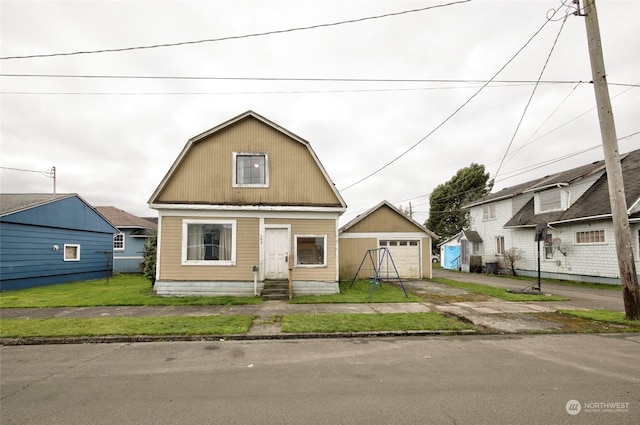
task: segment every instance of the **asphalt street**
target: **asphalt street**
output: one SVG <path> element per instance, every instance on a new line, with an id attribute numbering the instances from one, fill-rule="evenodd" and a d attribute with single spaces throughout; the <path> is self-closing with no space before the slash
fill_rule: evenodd
<path id="1" fill-rule="evenodd" d="M 1 346 L 1 421 L 3 425 L 170 424 L 458 424 L 636 424 L 640 422 L 640 334 L 583 334 L 579 335 L 516 335 L 288 340 L 174 342 L 162 343 Z"/>

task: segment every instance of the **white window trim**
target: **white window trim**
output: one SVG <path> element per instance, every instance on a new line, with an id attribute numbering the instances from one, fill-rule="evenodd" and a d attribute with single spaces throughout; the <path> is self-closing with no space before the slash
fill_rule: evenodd
<path id="1" fill-rule="evenodd" d="M 120 252 L 125 251 L 125 244 L 126 238 L 124 233 L 121 232 L 117 234 L 114 234 L 114 244 L 113 248 L 114 252 Z M 115 248 L 115 237 L 117 236 L 121 236 L 122 238 L 122 248 Z"/>
<path id="2" fill-rule="evenodd" d="M 294 235 L 294 243 L 295 265 L 296 268 L 318 268 L 327 267 L 327 239 L 328 239 L 327 235 L 308 235 Z M 323 253 L 323 264 L 298 264 L 298 251 L 297 253 L 298 245 L 298 238 L 324 238 Z"/>
<path id="3" fill-rule="evenodd" d="M 237 226 L 237 220 L 218 220 L 214 219 L 210 220 L 202 219 L 184 219 L 182 223 L 182 237 L 181 260 L 181 264 L 185 266 L 236 266 L 236 260 L 237 238 L 236 236 Z M 227 224 L 232 224 L 232 241 L 231 260 L 187 260 L 188 227 L 189 224 L 218 224 L 222 225 Z"/>
<path id="4" fill-rule="evenodd" d="M 571 192 L 564 187 L 557 187 L 544 190 L 545 191 L 552 190 L 557 190 L 560 195 L 560 206 L 557 208 L 546 210 L 541 210 L 540 193 L 544 191 L 540 191 L 534 193 L 534 214 L 540 214 L 547 213 L 551 212 L 564 211 L 568 209 L 570 202 L 570 198 Z"/>
<path id="5" fill-rule="evenodd" d="M 574 233 L 574 242 L 575 244 L 580 246 L 599 245 L 606 245 L 607 243 L 606 230 L 602 228 L 598 228 L 600 229 L 577 230 Z M 603 231 L 604 241 L 600 242 L 578 242 L 578 233 L 594 232 L 598 232 L 599 231 Z"/>
<path id="6" fill-rule="evenodd" d="M 490 221 L 497 220 L 496 208 L 495 204 L 488 204 L 482 206 L 482 210 L 483 220 L 481 221 Z M 485 207 L 487 209 L 487 213 L 485 216 Z"/>
<path id="7" fill-rule="evenodd" d="M 265 188 L 269 187 L 269 154 L 266 152 L 233 152 L 232 175 L 232 187 L 239 188 Z M 237 156 L 265 156 L 265 184 L 243 184 L 237 183 Z"/>
<path id="8" fill-rule="evenodd" d="M 496 255 L 499 256 L 503 256 L 506 249 L 505 244 L 505 240 L 504 236 L 502 236 L 498 235 L 497 237 L 496 235 Z M 501 239 L 502 241 L 502 252 L 499 252 L 499 243 L 497 242 Z"/>
<path id="9" fill-rule="evenodd" d="M 63 251 L 63 257 L 65 262 L 69 262 L 80 261 L 81 255 L 81 248 L 79 244 L 64 244 Z M 77 249 L 77 257 L 75 258 L 67 258 L 67 247 L 76 247 Z"/>

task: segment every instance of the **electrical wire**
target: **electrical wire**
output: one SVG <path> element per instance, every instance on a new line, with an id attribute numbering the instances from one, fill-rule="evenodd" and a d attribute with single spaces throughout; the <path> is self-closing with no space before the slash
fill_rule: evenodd
<path id="1" fill-rule="evenodd" d="M 544 28 L 551 21 L 547 18 L 542 25 L 526 42 L 500 69 L 467 100 L 425 136 L 399 155 L 376 170 L 357 181 L 341 189 L 341 192 L 351 188 L 359 184 L 377 174 L 391 165 L 408 153 L 433 134 L 452 118 L 468 104 L 516 58 Z"/>
<path id="2" fill-rule="evenodd" d="M 414 13 L 466 3 L 472 0 L 460 0 L 449 3 L 385 14 L 341 21 L 293 28 L 240 35 L 198 40 L 140 46 L 120 48 L 79 51 L 71 52 L 16 56 L 0 57 L 1 60 L 42 58 L 107 53 L 143 50 L 190 45 L 233 40 L 251 38 L 280 34 L 303 31 L 363 22 Z"/>
<path id="3" fill-rule="evenodd" d="M 517 135 L 520 128 L 539 85 L 540 84 L 536 84 L 533 89 L 531 94 L 524 108 L 523 112 L 511 138 L 508 145 L 504 155 L 501 161 L 495 174 L 494 175 L 494 179 L 498 176 L 507 155 Z M 548 55 L 539 75 L 538 82 L 542 77 L 547 67 L 556 46 L 565 24 L 567 20 L 567 16 L 565 16 L 559 29 L 555 39 Z"/>

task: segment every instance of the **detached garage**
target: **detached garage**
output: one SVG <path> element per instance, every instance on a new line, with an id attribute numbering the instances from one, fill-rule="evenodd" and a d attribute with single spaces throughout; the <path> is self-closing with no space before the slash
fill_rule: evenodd
<path id="1" fill-rule="evenodd" d="M 339 238 L 340 280 L 349 280 L 353 278 L 368 250 L 383 247 L 388 249 L 400 277 L 404 279 L 410 279 L 431 278 L 431 260 L 432 241 L 437 236 L 420 224 L 403 213 L 387 201 L 384 201 L 365 213 L 360 215 L 340 229 Z M 361 270 L 357 278 L 366 278 L 372 274 L 371 270 Z M 370 260 L 366 260 L 364 268 L 370 269 Z"/>

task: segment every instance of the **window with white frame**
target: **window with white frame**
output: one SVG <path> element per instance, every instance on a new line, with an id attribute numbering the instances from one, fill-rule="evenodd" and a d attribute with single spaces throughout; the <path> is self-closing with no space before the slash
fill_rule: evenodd
<path id="1" fill-rule="evenodd" d="M 182 249 L 182 263 L 186 265 L 231 265 L 235 264 L 236 254 L 236 220 L 183 220 Z"/>
<path id="2" fill-rule="evenodd" d="M 65 244 L 64 247 L 64 261 L 80 261 L 80 245 L 76 244 Z"/>
<path id="3" fill-rule="evenodd" d="M 547 235 L 544 241 L 543 252 L 543 258 L 546 259 L 553 259 L 554 255 L 555 249 L 553 245 L 553 234 L 547 231 Z"/>
<path id="4" fill-rule="evenodd" d="M 234 163 L 233 187 L 268 187 L 269 182 L 268 161 L 268 154 L 264 153 L 233 153 Z"/>
<path id="5" fill-rule="evenodd" d="M 605 243 L 605 232 L 602 228 L 598 230 L 580 231 L 575 232 L 576 244 L 590 244 Z"/>
<path id="6" fill-rule="evenodd" d="M 125 248 L 125 241 L 124 234 L 122 233 L 117 233 L 119 234 L 114 234 L 113 239 L 113 250 L 116 251 L 123 251 Z"/>
<path id="7" fill-rule="evenodd" d="M 496 239 L 496 254 L 499 255 L 503 255 L 505 251 L 505 246 L 504 237 L 502 236 L 497 236 Z"/>
<path id="8" fill-rule="evenodd" d="M 326 266 L 326 244 L 327 240 L 326 235 L 295 235 L 295 252 L 296 264 L 299 266 Z"/>
<path id="9" fill-rule="evenodd" d="M 496 213 L 495 204 L 491 204 L 487 205 L 483 205 L 483 221 L 493 220 L 496 219 Z"/>
<path id="10" fill-rule="evenodd" d="M 562 187 L 558 187 L 549 189 L 538 192 L 535 193 L 534 200 L 534 211 L 536 214 L 554 211 L 566 210 L 570 201 L 570 191 Z"/>

